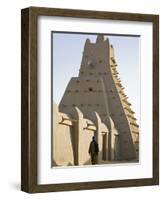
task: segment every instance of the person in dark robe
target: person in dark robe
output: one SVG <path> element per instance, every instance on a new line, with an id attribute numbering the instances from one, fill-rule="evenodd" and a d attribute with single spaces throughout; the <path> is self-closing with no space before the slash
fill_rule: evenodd
<path id="1" fill-rule="evenodd" d="M 98 143 L 96 141 L 94 136 L 93 135 L 92 140 L 90 143 L 88 154 L 89 152 L 91 159 L 92 166 L 93 165 L 97 164 L 97 159 L 99 150 Z"/>

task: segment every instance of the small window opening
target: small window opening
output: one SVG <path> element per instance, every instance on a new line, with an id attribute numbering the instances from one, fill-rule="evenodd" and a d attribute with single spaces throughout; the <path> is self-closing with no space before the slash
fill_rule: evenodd
<path id="1" fill-rule="evenodd" d="M 93 88 L 89 88 L 89 91 L 92 92 L 93 90 Z"/>

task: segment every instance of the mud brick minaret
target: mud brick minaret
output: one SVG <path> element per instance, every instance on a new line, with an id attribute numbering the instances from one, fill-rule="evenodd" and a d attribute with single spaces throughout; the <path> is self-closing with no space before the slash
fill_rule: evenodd
<path id="1" fill-rule="evenodd" d="M 98 114 L 101 120 L 107 127 L 109 132 L 109 136 L 107 138 L 107 142 L 108 147 L 106 148 L 107 154 L 107 160 L 138 160 L 139 150 L 139 127 L 136 122 L 133 111 L 126 95 L 118 73 L 118 68 L 115 57 L 114 50 L 113 46 L 109 44 L 109 38 L 105 39 L 103 35 L 98 35 L 95 43 L 91 43 L 91 42 L 88 38 L 85 43 L 80 69 L 78 77 L 72 77 L 68 84 L 61 101 L 59 105 L 59 112 L 65 113 L 72 118 L 75 119 L 74 106 L 80 110 L 84 117 L 90 120 L 96 124 L 95 116 L 94 112 Z M 114 127 L 114 142 L 112 130 L 113 132 L 112 124 Z M 97 140 L 101 140 L 98 138 L 101 136 L 97 136 Z M 117 147 L 114 149 L 115 142 Z M 72 134 L 76 134 L 75 132 Z M 83 133 L 84 135 L 84 128 Z"/>

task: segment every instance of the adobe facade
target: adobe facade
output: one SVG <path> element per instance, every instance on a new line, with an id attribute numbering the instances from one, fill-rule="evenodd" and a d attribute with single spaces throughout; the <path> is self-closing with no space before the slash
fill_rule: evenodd
<path id="1" fill-rule="evenodd" d="M 54 103 L 53 108 L 53 164 L 58 166 L 75 165 L 83 165 L 90 164 L 90 157 L 88 153 L 89 145 L 93 136 L 95 136 L 97 143 L 98 141 L 99 147 L 98 164 L 106 162 L 117 161 L 139 161 L 139 127 L 134 116 L 134 113 L 129 102 L 120 79 L 113 46 L 109 42 L 109 38 L 105 39 L 103 35 L 98 35 L 95 43 L 92 43 L 88 38 L 85 43 L 80 69 L 78 77 L 72 77 L 68 84 L 58 107 Z"/>

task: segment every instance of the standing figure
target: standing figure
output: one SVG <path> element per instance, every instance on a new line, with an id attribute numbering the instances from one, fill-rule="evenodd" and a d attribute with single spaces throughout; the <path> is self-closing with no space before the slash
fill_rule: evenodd
<path id="1" fill-rule="evenodd" d="M 92 138 L 92 141 L 90 142 L 89 151 L 88 151 L 91 157 L 91 161 L 92 165 L 93 165 L 97 164 L 97 158 L 99 150 L 98 145 L 98 143 L 96 141 L 94 135 Z"/>

